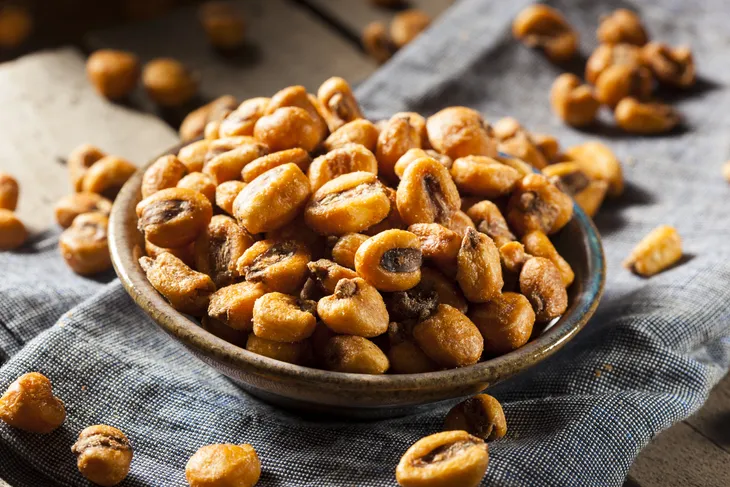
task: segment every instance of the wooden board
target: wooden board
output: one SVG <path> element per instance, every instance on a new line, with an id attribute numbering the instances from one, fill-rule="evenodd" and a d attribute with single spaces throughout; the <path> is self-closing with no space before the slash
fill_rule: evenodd
<path id="1" fill-rule="evenodd" d="M 231 94 L 241 99 L 257 96 L 269 96 L 278 90 L 289 85 L 300 84 L 313 92 L 328 77 L 338 75 L 347 78 L 352 84 L 361 81 L 375 70 L 376 65 L 350 42 L 339 35 L 309 11 L 288 0 L 243 0 L 235 2 L 247 16 L 247 45 L 235 54 L 223 55 L 210 48 L 198 20 L 196 7 L 181 8 L 159 19 L 120 27 L 90 34 L 86 40 L 92 49 L 113 48 L 133 51 L 144 61 L 159 57 L 175 57 L 200 73 L 202 98 L 209 99 L 225 94 Z M 152 105 L 146 101 L 141 101 L 145 109 L 152 109 Z"/>
<path id="2" fill-rule="evenodd" d="M 730 478 L 730 456 L 725 452 L 685 423 L 681 422 L 662 433 L 649 445 L 644 449 L 631 469 L 627 483 L 629 486 L 648 487 L 728 487 Z"/>
<path id="3" fill-rule="evenodd" d="M 630 470 L 624 487 L 727 487 L 730 483 L 730 398 L 730 375 L 727 375 L 712 391 L 707 401 L 699 411 L 685 421 L 676 424 L 660 434 L 640 453 Z"/>
<path id="4" fill-rule="evenodd" d="M 400 9 L 390 9 L 376 6 L 368 0 L 297 0 L 302 3 L 307 4 L 327 18 L 346 28 L 355 38 L 359 38 L 364 27 L 371 22 L 380 21 L 388 24 L 392 18 Z M 452 0 L 411 0 L 404 2 L 405 8 L 416 8 L 422 10 L 435 19 L 455 2 Z"/>
<path id="5" fill-rule="evenodd" d="M 106 101 L 97 96 L 85 79 L 84 56 L 77 49 L 65 48 L 31 55 L 0 66 L 0 127 L 0 169 L 14 175 L 21 185 L 18 215 L 34 231 L 45 229 L 52 221 L 52 208 L 55 202 L 70 191 L 64 159 L 73 148 L 82 143 L 93 143 L 109 153 L 124 157 L 140 165 L 176 142 L 176 135 L 168 126 L 158 119 Z"/>

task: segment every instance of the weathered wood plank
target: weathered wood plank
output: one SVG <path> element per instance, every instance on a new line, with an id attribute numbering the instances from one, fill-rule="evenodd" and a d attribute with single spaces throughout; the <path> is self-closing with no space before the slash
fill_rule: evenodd
<path id="1" fill-rule="evenodd" d="M 686 423 L 726 452 L 730 455 L 730 373 L 714 388 L 702 409 L 685 421 Z M 728 480 L 727 485 L 730 485 L 730 477 Z"/>
<path id="2" fill-rule="evenodd" d="M 11 173 L 19 180 L 21 191 L 18 213 L 21 219 L 33 230 L 42 230 L 52 222 L 52 205 L 70 190 L 66 169 L 62 161 L 75 146 L 85 142 L 96 144 L 107 152 L 121 156 L 140 164 L 176 142 L 176 134 L 159 119 L 105 101 L 96 95 L 86 80 L 83 55 L 72 47 L 35 54 L 0 66 L 0 127 L 0 170 Z"/>
<path id="3" fill-rule="evenodd" d="M 660 434 L 643 450 L 630 470 L 625 487 L 727 487 L 730 476 L 730 455 L 682 421 Z"/>
<path id="4" fill-rule="evenodd" d="M 372 21 L 382 21 L 388 24 L 397 10 L 394 10 L 376 6 L 367 0 L 296 0 L 302 3 L 308 4 L 328 17 L 336 21 L 350 31 L 353 36 L 359 37 L 364 27 Z M 454 0 L 411 0 L 404 3 L 405 8 L 418 8 L 430 15 L 434 19 L 454 3 Z"/>
<path id="5" fill-rule="evenodd" d="M 376 69 L 376 65 L 350 42 L 344 39 L 310 12 L 287 0 L 248 0 L 235 2 L 244 12 L 247 18 L 247 45 L 236 54 L 222 55 L 212 50 L 199 23 L 195 7 L 180 8 L 161 18 L 93 33 L 86 38 L 91 49 L 115 48 L 133 51 L 144 61 L 163 56 L 178 58 L 201 75 L 201 94 L 206 100 L 224 94 L 231 94 L 241 99 L 256 96 L 267 96 L 286 86 L 300 83 L 312 92 L 327 78 L 334 75 L 344 76 L 352 83 L 361 81 Z M 149 102 L 144 102 L 146 108 L 151 109 Z"/>

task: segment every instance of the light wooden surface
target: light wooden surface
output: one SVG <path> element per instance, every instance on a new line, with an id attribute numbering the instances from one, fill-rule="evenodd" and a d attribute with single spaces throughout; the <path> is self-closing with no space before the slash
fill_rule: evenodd
<path id="1" fill-rule="evenodd" d="M 84 69 L 85 57 L 73 47 L 31 55 L 0 66 L 0 136 L 0 169 L 14 175 L 21 185 L 18 216 L 34 231 L 43 230 L 52 222 L 52 208 L 55 202 L 71 190 L 64 159 L 73 148 L 82 143 L 93 143 L 109 153 L 124 157 L 135 163 L 144 163 L 153 155 L 176 143 L 176 134 L 170 127 L 155 117 L 107 102 L 98 97 L 86 81 Z"/>
<path id="2" fill-rule="evenodd" d="M 684 421 L 678 423 L 658 435 L 640 454 L 630 470 L 624 487 L 730 487 L 730 375 L 727 375 L 714 389 L 700 411 Z"/>
<path id="3" fill-rule="evenodd" d="M 303 84 L 312 91 L 327 77 L 336 74 L 355 82 L 362 80 L 376 68 L 342 32 L 358 32 L 368 21 L 391 17 L 392 13 L 377 9 L 364 0 L 256 0 L 239 2 L 249 14 L 249 46 L 239 58 L 224 58 L 209 49 L 198 26 L 194 9 L 178 10 L 161 19 L 95 33 L 89 36 L 87 48 L 112 47 L 133 50 L 144 60 L 159 56 L 176 56 L 201 72 L 203 95 L 208 99 L 228 92 L 241 98 L 270 94 L 288 84 Z M 35 55 L 0 66 L 0 124 L 0 169 L 14 174 L 21 182 L 20 216 L 38 230 L 50 224 L 52 204 L 69 190 L 65 167 L 58 161 L 79 143 L 90 142 L 138 163 L 144 162 L 177 141 L 174 131 L 158 118 L 145 113 L 154 113 L 155 109 L 139 92 L 133 97 L 140 111 L 106 102 L 95 95 L 85 80 L 82 56 L 78 50 L 69 48 Z M 706 404 L 698 413 L 660 434 L 639 456 L 629 472 L 625 487 L 730 487 L 730 375 L 715 388 Z M 451 0 L 424 0 L 411 2 L 434 15 Z"/>
<path id="4" fill-rule="evenodd" d="M 212 50 L 207 43 L 194 7 L 182 8 L 160 19 L 89 34 L 88 41 L 90 48 L 114 48 L 127 50 L 137 53 L 143 61 L 158 57 L 175 57 L 201 74 L 201 92 L 204 98 L 213 98 L 223 94 L 230 94 L 242 99 L 257 96 L 269 96 L 283 87 L 299 84 L 314 92 L 327 77 L 344 74 L 351 83 L 357 83 L 371 74 L 377 65 L 349 41 L 344 39 L 309 11 L 288 0 L 240 0 L 235 3 L 245 12 L 247 19 L 247 46 L 237 54 L 226 56 Z"/>

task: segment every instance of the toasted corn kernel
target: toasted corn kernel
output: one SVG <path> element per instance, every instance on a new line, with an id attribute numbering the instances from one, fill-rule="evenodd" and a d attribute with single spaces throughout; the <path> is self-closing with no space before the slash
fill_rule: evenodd
<path id="1" fill-rule="evenodd" d="M 211 220 L 206 230 L 202 232 L 195 242 L 194 248 L 196 267 L 198 271 L 209 275 L 218 287 L 230 285 L 238 277 L 237 262 L 244 252 L 254 244 L 253 237 L 240 227 L 234 219 L 228 216 L 216 215 Z"/>
<path id="2" fill-rule="evenodd" d="M 494 159 L 483 156 L 467 156 L 455 160 L 450 172 L 457 187 L 462 193 L 466 193 L 487 198 L 495 198 L 507 194 L 511 191 L 522 176 L 517 170 Z"/>
<path id="3" fill-rule="evenodd" d="M 326 183 L 341 175 L 359 171 L 369 172 L 377 175 L 378 171 L 378 162 L 372 152 L 371 152 L 363 146 L 358 144 L 348 144 L 330 151 L 323 155 L 316 158 L 309 167 L 307 173 L 313 191 L 316 191 Z"/>
<path id="4" fill-rule="evenodd" d="M 521 293 L 526 296 L 533 308 L 536 322 L 541 323 L 546 323 L 563 314 L 567 308 L 568 298 L 559 270 L 550 260 L 540 257 L 533 257 L 523 265 L 519 279 Z"/>
<path id="5" fill-rule="evenodd" d="M 681 259 L 682 255 L 682 241 L 676 229 L 670 226 L 662 225 L 653 230 L 638 243 L 629 256 L 623 263 L 624 267 L 641 276 L 646 277 L 650 277 L 670 267 Z"/>
<path id="6" fill-rule="evenodd" d="M 362 113 L 349 85 L 346 80 L 338 77 L 332 77 L 325 81 L 319 88 L 317 94 L 318 99 L 325 110 L 324 116 L 331 132 L 335 131 L 345 124 L 354 120 L 362 118 Z"/>
<path id="7" fill-rule="evenodd" d="M 111 261 L 108 244 L 108 217 L 101 213 L 85 213 L 75 218 L 70 227 L 65 230 L 59 238 L 59 248 L 64 259 L 74 272 L 83 275 L 92 275 L 111 268 Z"/>
<path id="8" fill-rule="evenodd" d="M 553 112 L 567 124 L 576 127 L 582 127 L 590 124 L 595 121 L 600 104 L 590 86 L 582 83 L 578 77 L 570 73 L 564 73 L 555 80 L 552 86 L 550 94 L 550 101 Z"/>
<path id="9" fill-rule="evenodd" d="M 448 305 L 440 304 L 436 312 L 427 319 L 417 324 L 413 329 L 413 337 L 420 348 L 433 360 L 443 367 L 460 367 L 476 363 L 481 356 L 483 349 L 483 339 L 476 325 L 458 310 Z"/>
<path id="10" fill-rule="evenodd" d="M 249 332 L 253 330 L 253 309 L 256 300 L 266 294 L 266 287 L 260 282 L 241 282 L 223 287 L 214 292 L 210 297 L 208 309 L 208 315 L 213 318 L 223 323 L 228 327 L 232 329 L 245 332 Z"/>
<path id="11" fill-rule="evenodd" d="M 505 436 L 507 429 L 506 421 L 501 404 L 493 397 L 487 394 L 479 394 L 456 405 L 450 410 L 445 419 L 444 429 L 448 431 L 464 431 L 486 441 L 494 441 Z"/>
<path id="12" fill-rule="evenodd" d="M 614 45 L 608 44 L 603 44 L 598 46 L 588 59 L 586 63 L 585 76 L 586 81 L 592 84 L 596 84 L 596 81 L 603 72 L 610 67 L 618 65 L 623 65 L 631 67 L 638 67 L 643 65 L 642 54 L 642 49 L 634 45 L 626 44 L 618 44 Z"/>
<path id="13" fill-rule="evenodd" d="M 199 192 L 208 199 L 211 204 L 215 204 L 216 185 L 215 181 L 208 175 L 200 172 L 194 172 L 185 176 L 178 182 L 177 187 L 180 188 L 184 188 Z"/>
<path id="14" fill-rule="evenodd" d="M 243 253 L 237 263 L 238 273 L 250 282 L 262 282 L 270 292 L 275 291 L 287 294 L 295 294 L 301 287 L 306 279 L 308 272 L 307 264 L 310 260 L 311 254 L 304 244 L 295 240 L 278 241 L 270 240 L 262 240 L 255 243 Z"/>
<path id="15" fill-rule="evenodd" d="M 218 129 L 220 137 L 241 136 L 252 136 L 254 132 L 254 127 L 259 118 L 265 114 L 270 98 L 260 97 L 246 100 L 242 103 L 222 120 Z"/>
<path id="16" fill-rule="evenodd" d="M 326 259 L 320 259 L 313 262 L 309 262 L 307 265 L 312 279 L 318 284 L 325 295 L 333 294 L 336 286 L 341 279 L 353 279 L 360 276 L 354 270 L 347 268 Z"/>
<path id="17" fill-rule="evenodd" d="M 215 202 L 218 207 L 230 215 L 233 215 L 233 203 L 240 192 L 246 187 L 246 183 L 239 181 L 227 181 L 217 186 L 215 192 Z"/>
<path id="18" fill-rule="evenodd" d="M 695 84 L 696 78 L 695 66 L 691 50 L 687 47 L 682 47 L 672 48 L 663 43 L 651 42 L 642 48 L 641 56 L 643 61 L 650 69 L 659 82 L 668 85 L 683 88 L 688 88 Z"/>
<path id="19" fill-rule="evenodd" d="M 580 168 L 590 179 L 606 181 L 609 185 L 608 190 L 608 195 L 613 197 L 620 196 L 623 191 L 624 185 L 623 171 L 620 162 L 611 150 L 605 145 L 596 141 L 590 141 L 579 145 L 568 148 L 565 153 L 568 158 L 577 164 Z"/>
<path id="20" fill-rule="evenodd" d="M 89 168 L 98 161 L 107 155 L 97 147 L 90 144 L 82 144 L 74 149 L 68 157 L 67 162 L 67 166 L 72 186 L 75 191 L 79 192 L 83 190 L 83 180 Z"/>
<path id="21" fill-rule="evenodd" d="M 361 278 L 341 279 L 337 284 L 332 295 L 320 299 L 317 305 L 317 313 L 328 328 L 337 333 L 367 337 L 375 337 L 387 331 L 389 320 L 388 313 L 382 297 L 378 291 Z"/>
<path id="22" fill-rule="evenodd" d="M 578 46 L 578 35 L 559 11 L 548 6 L 540 4 L 536 4 L 523 9 L 513 21 L 512 30 L 514 37 L 520 40 L 529 47 L 542 49 L 551 61 L 558 62 L 566 61 L 574 56 Z"/>
<path id="23" fill-rule="evenodd" d="M 428 140 L 435 150 L 454 159 L 471 155 L 481 155 L 491 157 L 497 156 L 497 143 L 490 125 L 484 120 L 479 112 L 469 108 L 456 106 L 443 109 L 427 119 L 427 128 Z"/>
<path id="24" fill-rule="evenodd" d="M 212 217 L 212 206 L 207 198 L 197 191 L 181 188 L 169 188 L 157 192 L 139 202 L 136 208 L 138 219 L 138 227 L 150 242 L 161 247 L 181 247 L 195 240 L 201 232 L 205 230 Z"/>
<path id="25" fill-rule="evenodd" d="M 499 252 L 492 239 L 482 233 L 469 229 L 463 238 L 457 259 L 457 271 L 456 278 L 462 291 L 470 302 L 485 302 L 495 298 L 499 295 L 504 284 L 502 276 Z"/>
<path id="26" fill-rule="evenodd" d="M 187 167 L 175 155 L 167 155 L 159 158 L 145 170 L 142 181 L 141 188 L 142 197 L 145 198 L 160 190 L 170 188 L 176 187 L 178 183 L 188 172 Z"/>
<path id="27" fill-rule="evenodd" d="M 273 341 L 258 337 L 251 332 L 246 342 L 246 350 L 280 361 L 294 364 L 303 365 L 308 362 L 311 351 L 309 341 L 303 341 L 291 343 Z"/>
<path id="28" fill-rule="evenodd" d="M 290 163 L 296 164 L 303 172 L 307 171 L 311 162 L 311 158 L 307 152 L 300 148 L 295 148 L 264 155 L 246 164 L 241 171 L 241 176 L 246 183 L 250 182 L 260 175 L 269 170 L 282 165 Z"/>
<path id="29" fill-rule="evenodd" d="M 112 206 L 112 202 L 98 194 L 94 193 L 73 193 L 65 197 L 58 201 L 54 208 L 55 219 L 62 228 L 66 228 L 70 227 L 74 219 L 81 214 L 93 212 L 98 212 L 108 217 Z"/>
<path id="30" fill-rule="evenodd" d="M 605 44 L 620 44 L 625 43 L 640 46 L 646 44 L 648 37 L 639 17 L 636 13 L 626 9 L 617 9 L 611 13 L 602 17 L 596 33 L 599 42 Z"/>
<path id="31" fill-rule="evenodd" d="M 93 164 L 86 172 L 83 178 L 82 189 L 85 192 L 92 192 L 100 194 L 112 200 L 114 199 L 121 188 L 127 180 L 136 171 L 136 167 L 131 163 L 118 157 L 112 156 L 105 156 Z"/>
<path id="32" fill-rule="evenodd" d="M 390 212 L 391 204 L 384 185 L 377 180 L 377 176 L 373 173 L 360 171 L 341 175 L 326 183 L 315 192 L 306 207 L 304 217 L 307 224 L 318 233 L 325 235 L 339 235 L 362 231 L 386 218 Z"/>
<path id="33" fill-rule="evenodd" d="M 331 133 L 323 143 L 325 150 L 330 151 L 352 143 L 362 145 L 371 152 L 375 153 L 379 131 L 372 122 L 366 119 L 357 119 L 343 125 L 335 131 Z"/>
<path id="34" fill-rule="evenodd" d="M 331 252 L 333 260 L 340 265 L 351 269 L 355 269 L 355 255 L 358 249 L 369 237 L 367 235 L 356 233 L 348 233 L 337 239 L 337 241 L 333 247 Z"/>
<path id="35" fill-rule="evenodd" d="M 420 269 L 422 262 L 422 254 L 418 237 L 414 234 L 403 230 L 387 230 L 372 237 L 363 243 L 358 249 L 355 256 L 355 268 L 358 274 L 369 283 L 379 290 L 384 291 L 403 291 L 414 287 L 420 280 Z"/>
<path id="36" fill-rule="evenodd" d="M 463 431 L 446 431 L 425 437 L 416 442 L 405 452 L 396 469 L 396 479 L 401 487 L 448 487 L 452 486 L 467 487 L 477 487 L 480 483 L 486 472 L 489 461 L 488 448 L 484 441 Z"/>
<path id="37" fill-rule="evenodd" d="M 317 320 L 315 314 L 317 305 L 314 301 L 302 300 L 294 296 L 276 292 L 272 292 L 264 295 L 256 300 L 253 310 L 253 332 L 258 337 L 279 342 L 297 342 L 307 339 L 314 331 Z"/>
<path id="38" fill-rule="evenodd" d="M 321 132 L 318 121 L 313 118 L 307 110 L 297 107 L 283 107 L 278 109 L 273 113 L 263 116 L 257 120 L 254 129 L 254 137 L 265 144 L 273 151 L 279 151 L 299 147 L 309 152 L 315 149 L 320 142 Z"/>
<path id="39" fill-rule="evenodd" d="M 478 231 L 487 235 L 493 240 L 498 247 L 515 240 L 515 236 L 510 230 L 505 219 L 496 204 L 487 200 L 483 200 L 471 206 L 466 213 L 473 221 Z"/>
<path id="40" fill-rule="evenodd" d="M 624 98 L 629 97 L 634 97 L 640 99 L 644 99 L 650 96 L 653 89 L 654 80 L 650 71 L 646 68 L 642 66 L 633 66 L 624 64 L 620 64 L 609 67 L 601 73 L 596 81 L 595 88 L 596 99 L 603 104 L 614 107 Z"/>
<path id="41" fill-rule="evenodd" d="M 574 279 L 574 273 L 571 267 L 568 263 L 557 251 L 548 237 L 542 232 L 538 230 L 527 233 L 521 238 L 527 253 L 536 257 L 543 257 L 549 259 L 556 267 L 560 273 L 563 284 L 566 288 L 571 285 Z"/>
<path id="42" fill-rule="evenodd" d="M 419 223 L 437 223 L 448 225 L 454 213 L 459 209 L 460 201 L 458 190 L 446 168 L 432 158 L 423 158 L 414 162 L 407 167 L 398 186 L 396 199 L 399 214 L 408 225 Z"/>
<path id="43" fill-rule="evenodd" d="M 553 184 L 544 175 L 532 174 L 525 177 L 519 182 L 508 203 L 507 220 L 512 228 L 519 234 L 523 235 L 532 230 L 540 230 L 549 235 L 558 231 L 562 228 L 571 220 L 573 213 L 573 204 L 572 199 Z"/>
<path id="44" fill-rule="evenodd" d="M 401 48 L 408 44 L 430 25 L 431 21 L 431 17 L 423 11 L 416 9 L 411 9 L 395 14 L 390 25 L 390 37 L 396 48 Z"/>
<path id="45" fill-rule="evenodd" d="M 176 310 L 196 316 L 204 315 L 208 307 L 210 297 L 216 289 L 215 285 L 208 275 L 194 271 L 184 264 L 181 260 L 169 253 L 163 253 L 154 259 L 147 257 L 142 257 L 139 262 L 149 281 L 156 290 L 165 297 Z"/>
<path id="46" fill-rule="evenodd" d="M 477 304 L 471 307 L 467 316 L 474 322 L 484 339 L 484 349 L 485 353 L 496 356 L 505 354 L 517 349 L 525 344 L 530 338 L 535 320 L 535 314 L 531 305 L 526 297 L 517 293 L 507 292 L 489 302 Z"/>
<path id="47" fill-rule="evenodd" d="M 0 209 L 6 209 L 14 212 L 17 206 L 19 187 L 17 180 L 9 174 L 0 171 Z"/>
<path id="48" fill-rule="evenodd" d="M 324 364 L 326 369 L 339 372 L 366 374 L 383 374 L 389 369 L 389 363 L 386 355 L 372 342 L 366 338 L 359 336 L 341 335 L 329 338 L 324 348 Z"/>
<path id="49" fill-rule="evenodd" d="M 398 161 L 408 150 L 421 147 L 423 142 L 422 138 L 425 121 L 420 115 L 409 113 L 397 113 L 391 117 L 379 133 L 376 150 L 376 156 L 380 174 L 392 181 L 396 179 L 395 166 Z"/>
<path id="50" fill-rule="evenodd" d="M 270 231 L 279 228 L 292 221 L 303 209 L 311 193 L 309 181 L 301 170 L 296 164 L 288 163 L 265 172 L 243 188 L 233 202 L 233 212 L 235 216 L 248 231 L 253 234 Z"/>
<path id="51" fill-rule="evenodd" d="M 385 23 L 376 21 L 366 25 L 361 34 L 361 44 L 366 53 L 372 57 L 377 62 L 382 64 L 392 57 L 395 47 L 392 43 Z"/>
<path id="52" fill-rule="evenodd" d="M 19 377 L 10 385 L 0 398 L 0 421 L 4 422 L 14 428 L 35 433 L 49 433 L 58 428 L 65 421 L 66 413 L 63 402 L 53 394 L 51 381 L 45 376 L 36 372 L 30 372 Z"/>
<path id="53" fill-rule="evenodd" d="M 178 152 L 177 157 L 186 167 L 189 172 L 201 172 L 211 143 L 209 140 L 200 140 L 191 143 L 181 148 Z"/>
<path id="54" fill-rule="evenodd" d="M 641 134 L 657 134 L 667 132 L 676 127 L 680 121 L 680 117 L 674 108 L 668 105 L 660 103 L 643 103 L 633 98 L 628 97 L 620 101 L 616 107 L 614 113 L 615 119 L 618 125 L 627 132 Z"/>

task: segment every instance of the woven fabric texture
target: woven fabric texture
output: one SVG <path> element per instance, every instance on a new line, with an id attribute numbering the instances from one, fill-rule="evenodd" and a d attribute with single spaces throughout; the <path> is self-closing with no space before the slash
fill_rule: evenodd
<path id="1" fill-rule="evenodd" d="M 357 89 L 364 108 L 372 118 L 382 118 L 402 109 L 431 113 L 444 106 L 458 104 L 480 109 L 490 121 L 511 114 L 531 130 L 555 134 L 565 146 L 595 138 L 609 144 L 624 162 L 628 189 L 620 199 L 608 202 L 595 221 L 603 235 L 608 265 L 607 289 L 598 311 L 585 330 L 558 354 L 529 371 L 489 391 L 503 403 L 510 428 L 507 437 L 490 445 L 491 464 L 483 485 L 547 487 L 620 486 L 635 456 L 658 432 L 696 411 L 730 365 L 730 189 L 720 175 L 720 164 L 730 157 L 730 66 L 727 62 L 727 1 L 687 2 L 676 0 L 637 3 L 585 0 L 548 2 L 562 10 L 581 33 L 584 53 L 595 47 L 594 32 L 600 15 L 620 6 L 639 10 L 652 36 L 672 44 L 691 43 L 701 75 L 697 87 L 686 93 L 665 94 L 685 115 L 685 127 L 668 137 L 632 137 L 614 130 L 606 113 L 603 126 L 588 133 L 566 128 L 549 113 L 548 88 L 561 70 L 511 39 L 510 21 L 529 1 L 463 0 L 446 12 L 434 26 Z M 125 486 L 185 486 L 184 463 L 201 445 L 219 442 L 252 443 L 263 462 L 262 486 L 393 486 L 397 460 L 416 439 L 439 430 L 445 411 L 442 407 L 416 416 L 373 422 L 345 422 L 305 419 L 255 400 L 169 339 L 138 309 L 110 274 L 93 281 L 75 276 L 65 267 L 56 249 L 56 233 L 44 234 L 20 252 L 0 253 L 0 391 L 24 372 L 40 371 L 52 379 L 55 391 L 66 403 L 69 418 L 59 430 L 44 436 L 23 433 L 0 423 L 0 476 L 16 487 L 88 486 L 77 472 L 70 447 L 81 428 L 101 422 L 119 427 L 130 436 L 136 454 Z M 620 262 L 646 233 L 659 224 L 675 225 L 684 239 L 686 256 L 679 265 L 648 280 L 639 278 L 620 267 Z"/>

